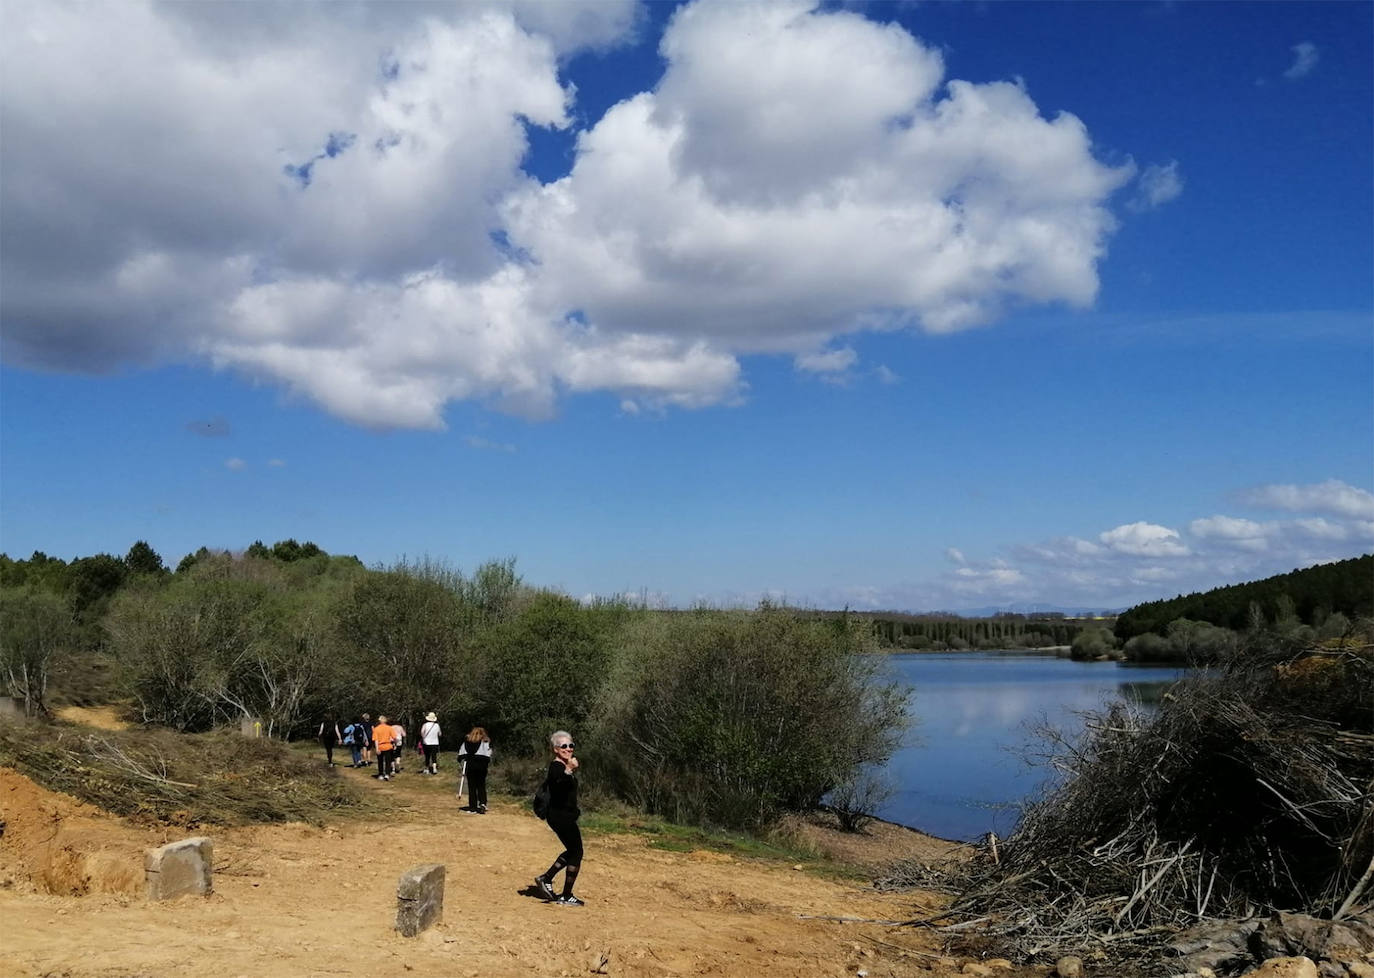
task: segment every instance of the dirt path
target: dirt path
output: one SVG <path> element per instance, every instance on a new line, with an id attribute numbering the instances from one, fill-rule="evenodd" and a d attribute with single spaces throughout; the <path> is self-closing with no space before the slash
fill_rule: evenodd
<path id="1" fill-rule="evenodd" d="M 926 932 L 872 923 L 851 923 L 813 918 L 907 919 L 938 903 L 934 896 L 878 893 L 859 883 L 794 870 L 785 865 L 702 851 L 683 853 L 654 849 L 643 836 L 590 836 L 580 890 L 586 908 L 551 906 L 523 892 L 560 849 L 551 831 L 515 804 L 497 804 L 486 817 L 461 814 L 449 783 L 408 774 L 386 785 L 370 780 L 361 772 L 344 771 L 384 797 L 398 812 L 392 821 L 343 822 L 326 828 L 292 825 L 209 830 L 215 845 L 215 895 L 152 905 L 141 898 L 141 850 L 189 833 L 139 827 L 38 787 L 13 771 L 0 769 L 0 975 L 30 978 L 313 978 L 317 976 L 588 976 L 607 957 L 603 973 L 618 976 L 723 975 L 731 976 L 944 975 L 959 972 Z M 401 939 L 392 929 L 396 880 L 405 869 L 430 861 L 447 864 L 444 923 L 416 939 Z"/>

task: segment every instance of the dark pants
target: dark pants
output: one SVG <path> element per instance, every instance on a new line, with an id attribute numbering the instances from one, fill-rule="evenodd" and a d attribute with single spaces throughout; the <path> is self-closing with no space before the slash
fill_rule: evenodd
<path id="1" fill-rule="evenodd" d="M 559 858 L 571 866 L 580 866 L 583 856 L 583 845 L 576 815 L 559 811 L 551 811 L 547 819 L 548 824 L 566 849 Z"/>
<path id="2" fill-rule="evenodd" d="M 332 767 L 333 763 L 333 754 L 335 746 L 335 742 L 326 740 L 327 741 L 322 741 L 327 757 L 327 761 Z"/>
<path id="3" fill-rule="evenodd" d="M 388 776 L 392 773 L 393 767 L 394 750 L 379 750 L 377 753 L 378 771 L 379 775 L 384 777 Z"/>
<path id="4" fill-rule="evenodd" d="M 423 744 L 424 756 L 424 762 L 426 769 L 433 771 L 437 770 L 437 763 L 439 752 L 439 745 Z"/>
<path id="5" fill-rule="evenodd" d="M 487 805 L 487 769 L 471 770 L 468 777 L 469 807 L 476 809 L 485 809 Z"/>

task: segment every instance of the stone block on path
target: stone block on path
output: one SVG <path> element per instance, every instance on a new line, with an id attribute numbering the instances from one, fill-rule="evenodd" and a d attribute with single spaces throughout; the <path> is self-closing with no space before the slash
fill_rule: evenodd
<path id="1" fill-rule="evenodd" d="M 213 890 L 212 878 L 213 848 L 212 841 L 206 837 L 193 837 L 149 850 L 145 853 L 145 875 L 148 898 L 154 900 L 166 900 L 188 895 L 209 895 Z"/>
<path id="2" fill-rule="evenodd" d="M 446 869 L 443 864 L 428 864 L 415 867 L 402 874 L 398 883 L 395 929 L 407 937 L 413 937 L 430 927 L 441 919 L 442 915 Z"/>

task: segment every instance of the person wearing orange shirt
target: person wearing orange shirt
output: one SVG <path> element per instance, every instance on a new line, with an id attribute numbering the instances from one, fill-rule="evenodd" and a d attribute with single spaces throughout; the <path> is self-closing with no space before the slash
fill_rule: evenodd
<path id="1" fill-rule="evenodd" d="M 395 750 L 395 739 L 392 728 L 388 723 L 386 715 L 379 715 L 377 724 L 372 728 L 372 735 L 376 748 L 378 764 L 378 773 L 375 777 L 385 781 L 389 781 L 392 773 Z"/>

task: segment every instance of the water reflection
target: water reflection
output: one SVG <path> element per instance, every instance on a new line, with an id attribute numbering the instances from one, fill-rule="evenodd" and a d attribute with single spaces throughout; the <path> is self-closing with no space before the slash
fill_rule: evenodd
<path id="1" fill-rule="evenodd" d="M 1171 667 L 1126 666 L 1115 663 L 1084 663 L 1042 654 L 939 653 L 935 654 L 893 654 L 889 660 L 897 678 L 913 687 L 912 710 L 918 721 L 885 769 L 896 790 L 879 812 L 881 816 L 949 839 L 974 839 L 991 830 L 1005 836 L 1014 827 L 1022 800 L 1036 792 L 1050 772 L 1027 764 L 1028 753 L 1037 749 L 1033 729 L 1048 724 L 1072 736 L 1082 729 L 1082 712 L 1099 709 L 1109 700 L 1125 696 L 1140 704 L 1152 704 L 1183 670 Z"/>

